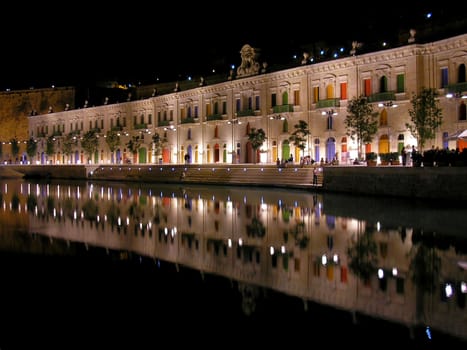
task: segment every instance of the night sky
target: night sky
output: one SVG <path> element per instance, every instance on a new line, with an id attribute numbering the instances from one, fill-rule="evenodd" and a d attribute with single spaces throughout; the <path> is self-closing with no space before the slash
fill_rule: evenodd
<path id="1" fill-rule="evenodd" d="M 294 60 L 294 53 L 300 59 L 303 52 L 323 48 L 343 46 L 349 48 L 353 40 L 363 42 L 369 49 L 373 43 L 384 40 L 396 42 L 402 33 L 427 21 L 425 16 L 430 10 L 426 2 L 416 1 L 411 9 L 396 7 L 389 9 L 346 4 L 313 10 L 311 5 L 297 5 L 293 8 L 274 7 L 273 3 L 266 5 L 253 5 L 249 3 L 233 3 L 230 8 L 208 6 L 200 3 L 151 5 L 110 4 L 104 5 L 76 3 L 65 8 L 46 8 L 43 4 L 11 5 L 10 12 L 4 14 L 8 19 L 0 24 L 2 31 L 2 64 L 0 74 L 0 88 L 23 88 L 86 84 L 101 80 L 115 80 L 123 83 L 144 84 L 155 83 L 159 79 L 165 81 L 183 80 L 190 76 L 194 78 L 211 74 L 227 72 L 232 64 L 237 65 L 241 62 L 239 52 L 243 44 L 248 44 L 260 50 L 260 61 L 270 64 L 288 64 Z M 458 18 L 465 19 L 467 5 L 460 3 L 447 9 L 433 8 L 431 21 Z"/>

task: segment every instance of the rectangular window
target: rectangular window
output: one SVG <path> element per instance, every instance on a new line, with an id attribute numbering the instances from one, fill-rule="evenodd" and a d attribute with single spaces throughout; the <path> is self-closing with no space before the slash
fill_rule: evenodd
<path id="1" fill-rule="evenodd" d="M 198 112 L 198 106 L 195 106 L 194 109 L 194 117 L 197 118 L 199 117 Z"/>
<path id="2" fill-rule="evenodd" d="M 340 85 L 340 99 L 342 100 L 346 100 L 348 99 L 347 94 L 347 82 L 342 82 Z"/>
<path id="3" fill-rule="evenodd" d="M 271 93 L 271 107 L 275 107 L 277 104 L 277 96 L 274 92 L 272 95 Z"/>
<path id="4" fill-rule="evenodd" d="M 255 96 L 255 110 L 260 110 L 260 96 Z"/>
<path id="5" fill-rule="evenodd" d="M 445 88 L 448 84 L 448 68 L 441 68 L 441 88 Z"/>
<path id="6" fill-rule="evenodd" d="M 313 99 L 314 103 L 317 103 L 319 100 L 319 87 L 313 87 Z"/>
<path id="7" fill-rule="evenodd" d="M 403 74 L 398 74 L 396 80 L 397 78 L 397 93 L 401 93 L 405 91 L 405 75 Z"/>
<path id="8" fill-rule="evenodd" d="M 227 103 L 228 102 L 224 101 L 222 103 L 222 113 L 223 115 L 227 114 Z"/>
<path id="9" fill-rule="evenodd" d="M 370 96 L 372 92 L 371 91 L 371 79 L 364 79 L 364 96 L 368 97 Z"/>
<path id="10" fill-rule="evenodd" d="M 298 90 L 294 90 L 294 105 L 296 106 L 300 105 L 300 91 Z"/>
<path id="11" fill-rule="evenodd" d="M 238 112 L 242 109 L 240 109 L 241 107 L 241 101 L 240 99 L 236 99 L 236 110 L 234 111 Z"/>
<path id="12" fill-rule="evenodd" d="M 249 97 L 248 100 L 248 109 L 251 110 L 252 110 L 253 106 L 252 108 L 252 97 Z"/>

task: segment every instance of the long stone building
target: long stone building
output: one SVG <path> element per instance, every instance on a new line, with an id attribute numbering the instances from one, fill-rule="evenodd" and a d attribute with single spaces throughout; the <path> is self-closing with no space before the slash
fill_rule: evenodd
<path id="1" fill-rule="evenodd" d="M 365 152 L 387 153 L 398 152 L 404 147 L 419 146 L 405 124 L 410 122 L 411 97 L 425 88 L 437 88 L 444 121 L 427 147 L 463 148 L 467 145 L 457 135 L 467 128 L 465 97 L 467 93 L 466 71 L 467 57 L 467 33 L 433 42 L 420 44 L 411 36 L 406 45 L 374 52 L 359 54 L 357 45 L 347 57 L 313 63 L 305 54 L 302 63 L 294 67 L 275 71 L 268 71 L 268 65 L 257 61 L 255 49 L 246 44 L 241 50 L 241 63 L 221 82 L 204 81 L 186 86 L 174 83 L 169 91 L 155 88 L 149 96 L 118 103 L 106 103 L 99 106 L 32 115 L 28 117 L 28 137 L 37 141 L 37 153 L 33 158 L 21 157 L 29 162 L 44 164 L 84 163 L 105 164 L 129 162 L 138 164 L 153 163 L 173 164 L 187 162 L 195 164 L 228 163 L 269 163 L 292 158 L 295 163 L 305 156 L 326 162 L 336 161 L 342 164 L 351 164 L 359 155 L 357 143 L 348 136 L 345 124 L 348 103 L 353 97 L 366 96 L 379 115 L 378 130 L 373 141 L 365 146 Z M 300 120 L 306 122 L 310 131 L 303 151 L 288 140 Z M 99 137 L 97 151 L 89 157 L 81 142 L 89 130 Z M 247 135 L 254 128 L 264 130 L 266 137 L 264 144 L 255 153 Z M 109 131 L 115 131 L 119 141 L 112 152 L 107 139 Z M 163 142 L 160 152 L 153 139 L 156 134 Z"/>

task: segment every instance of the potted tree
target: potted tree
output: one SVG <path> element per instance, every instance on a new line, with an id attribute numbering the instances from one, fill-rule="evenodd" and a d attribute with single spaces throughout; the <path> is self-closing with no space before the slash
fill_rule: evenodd
<path id="1" fill-rule="evenodd" d="M 367 152 L 365 157 L 367 165 L 368 166 L 376 166 L 377 162 L 377 154 L 374 152 Z"/>

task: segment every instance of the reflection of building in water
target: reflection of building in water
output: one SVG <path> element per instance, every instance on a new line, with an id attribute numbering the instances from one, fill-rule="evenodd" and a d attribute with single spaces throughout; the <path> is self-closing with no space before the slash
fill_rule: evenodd
<path id="1" fill-rule="evenodd" d="M 433 328 L 467 339 L 467 320 L 465 316 L 466 270 L 459 268 L 458 262 L 467 260 L 466 253 L 454 245 L 453 238 L 439 245 L 425 241 L 431 235 L 421 227 L 408 227 L 387 226 L 384 221 L 363 220 L 340 214 L 338 207 L 325 207 L 324 195 L 296 191 L 269 191 L 249 189 L 236 190 L 196 187 L 183 189 L 167 186 L 149 187 L 132 185 L 66 184 L 23 184 L 18 187 L 18 204 L 12 207 L 12 193 L 4 190 L 1 216 L 12 210 L 20 215 L 29 212 L 30 231 L 66 241 L 74 241 L 115 250 L 128 251 L 183 265 L 238 281 L 244 298 L 246 312 L 254 311 L 255 296 L 260 288 L 269 288 L 306 300 L 314 301 L 352 312 L 358 312 L 404 324 L 410 327 L 427 324 Z"/>

